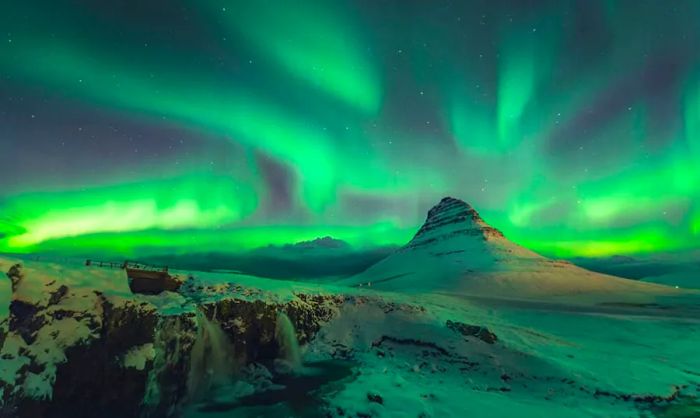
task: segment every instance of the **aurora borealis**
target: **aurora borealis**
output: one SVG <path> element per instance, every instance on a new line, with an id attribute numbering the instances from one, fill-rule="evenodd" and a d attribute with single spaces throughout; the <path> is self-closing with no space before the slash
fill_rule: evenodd
<path id="1" fill-rule="evenodd" d="M 513 240 L 545 254 L 567 257 L 666 252 L 700 247 L 700 3 L 695 1 L 326 1 L 316 0 L 93 2 L 58 0 L 15 2 L 2 5 L 0 45 L 0 252 L 52 251 L 69 254 L 116 253 L 129 255 L 239 250 L 331 236 L 361 247 L 405 243 L 424 219 L 426 210 L 445 194 L 469 201 L 483 217 Z"/>

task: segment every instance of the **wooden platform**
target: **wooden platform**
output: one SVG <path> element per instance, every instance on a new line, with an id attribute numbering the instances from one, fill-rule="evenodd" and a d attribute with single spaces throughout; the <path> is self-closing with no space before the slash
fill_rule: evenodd
<path id="1" fill-rule="evenodd" d="M 162 293 L 164 291 L 177 291 L 181 285 L 181 281 L 176 277 L 169 274 L 167 266 L 155 266 L 142 263 L 129 261 L 119 262 L 108 262 L 102 261 L 86 260 L 85 265 L 106 268 L 119 268 L 125 270 L 128 280 L 129 287 L 132 293 L 136 293 L 153 295 Z"/>
<path id="2" fill-rule="evenodd" d="M 169 275 L 167 271 L 159 271 L 138 269 L 126 267 L 126 271 L 129 282 L 130 289 L 133 293 L 150 294 L 158 294 L 164 291 L 177 291 L 181 284 L 177 279 Z"/>

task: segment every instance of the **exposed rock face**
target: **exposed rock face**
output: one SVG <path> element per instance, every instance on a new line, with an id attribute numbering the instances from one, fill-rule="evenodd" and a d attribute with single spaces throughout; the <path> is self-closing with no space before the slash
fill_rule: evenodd
<path id="1" fill-rule="evenodd" d="M 506 257 L 513 257 L 533 259 L 542 259 L 544 258 L 510 241 L 497 229 L 486 223 L 476 210 L 466 202 L 452 197 L 445 197 L 436 205 L 429 210 L 425 221 L 412 240 L 402 247 L 397 253 L 421 254 L 425 253 L 438 258 L 453 258 L 461 264 L 478 263 L 482 264 L 497 261 Z"/>
<path id="2" fill-rule="evenodd" d="M 35 341 L 37 333 L 44 323 L 45 317 L 37 315 L 40 309 L 29 303 L 19 300 L 12 300 L 10 306 L 10 317 L 9 330 L 18 333 L 27 344 L 31 344 Z"/>
<path id="3" fill-rule="evenodd" d="M 425 245 L 449 238 L 456 235 L 479 236 L 486 240 L 490 237 L 503 237 L 501 232 L 485 223 L 476 210 L 464 201 L 450 197 L 445 197 L 435 206 L 430 209 L 425 222 L 410 242 L 405 246 L 408 248 L 413 248 Z"/>
<path id="4" fill-rule="evenodd" d="M 232 298 L 226 298 L 216 303 L 204 304 L 200 307 L 209 319 L 219 323 L 224 332 L 230 337 L 238 360 L 242 363 L 275 358 L 279 349 L 278 342 L 274 339 L 277 313 L 281 311 L 285 312 L 293 323 L 297 333 L 297 338 L 300 344 L 306 344 L 313 338 L 320 328 L 321 324 L 330 320 L 337 311 L 337 307 L 345 301 L 342 297 L 298 294 L 296 299 L 284 304 L 260 300 L 250 301 Z"/>
<path id="5" fill-rule="evenodd" d="M 5 339 L 7 334 L 7 322 L 6 320 L 2 320 L 1 322 L 0 320 L 0 346 L 1 348 L 4 344 Z"/>
<path id="6" fill-rule="evenodd" d="M 16 264 L 11 267 L 7 273 L 7 275 L 10 279 L 12 284 L 12 291 L 14 292 L 16 289 L 19 283 L 22 279 L 23 278 L 23 274 L 21 270 L 21 266 L 20 264 Z"/>
<path id="7" fill-rule="evenodd" d="M 142 402 L 148 407 L 148 415 L 154 417 L 164 417 L 176 415 L 180 404 L 188 396 L 187 379 L 191 364 L 190 357 L 197 338 L 197 323 L 195 314 L 176 315 L 162 316 L 157 327 L 153 344 L 157 350 L 151 364 L 146 391 Z"/>
<path id="8" fill-rule="evenodd" d="M 16 300 L 11 301 L 9 329 L 1 350 L 7 374 L 3 376 L 0 415 L 23 417 L 92 417 L 98 409 L 101 416 L 112 417 L 137 416 L 148 380 L 148 370 L 139 370 L 122 366 L 121 357 L 133 346 L 153 342 L 154 332 L 159 319 L 153 306 L 132 301 L 113 301 L 96 292 L 89 294 L 69 294 L 68 286 L 62 285 L 49 295 L 47 304 Z M 78 299 L 91 299 L 90 309 L 75 309 Z"/>
<path id="9" fill-rule="evenodd" d="M 460 322 L 448 320 L 446 322 L 446 326 L 456 332 L 466 337 L 470 336 L 475 337 L 488 344 L 494 344 L 498 339 L 496 335 L 487 328 L 482 326 L 474 325 L 470 325 Z"/>
<path id="10" fill-rule="evenodd" d="M 98 410 L 101 417 L 159 417 L 176 416 L 189 393 L 187 384 L 191 366 L 191 355 L 198 336 L 197 309 L 220 326 L 233 345 L 237 363 L 241 366 L 252 361 L 264 361 L 276 358 L 279 348 L 274 338 L 275 318 L 279 311 L 285 311 L 293 323 L 300 343 L 304 344 L 311 340 L 324 322 L 330 320 L 344 301 L 342 297 L 300 294 L 288 301 L 250 297 L 256 294 L 240 287 L 213 289 L 220 294 L 215 299 L 196 303 L 176 295 L 149 297 L 135 295 L 125 298 L 92 291 L 80 291 L 52 282 L 35 284 L 49 292 L 47 296 L 35 301 L 13 298 L 7 332 L 0 332 L 0 397 L 0 417 L 94 417 Z M 154 302 L 169 297 L 181 301 L 181 306 L 165 310 L 158 308 Z M 22 266 L 13 266 L 13 276 L 22 277 Z"/>
<path id="11" fill-rule="evenodd" d="M 121 360 L 132 347 L 153 342 L 158 317 L 153 309 L 132 303 L 116 306 L 107 299 L 101 299 L 102 318 L 92 318 L 94 337 L 89 341 L 69 347 L 65 351 L 66 361 L 56 365 L 55 382 L 50 400 L 22 399 L 18 412 L 21 416 L 29 410 L 31 414 L 25 416 L 69 417 L 86 417 L 94 416 L 94 411 L 99 409 L 101 415 L 111 417 L 138 416 L 148 380 L 148 370 L 129 367 L 125 367 Z"/>
<path id="12" fill-rule="evenodd" d="M 273 281 L 246 276 L 201 274 L 188 280 L 181 294 L 166 292 L 157 296 L 132 295 L 128 290 L 123 272 L 30 263 L 14 270 L 23 277 L 14 292 L 12 315 L 0 324 L 0 417 L 136 417 L 149 418 L 195 416 L 202 412 L 237 415 L 235 408 L 252 406 L 264 408 L 280 400 L 294 412 L 300 403 L 328 417 L 394 416 L 408 411 L 415 416 L 469 416 L 480 410 L 484 415 L 507 416 L 514 410 L 530 415 L 568 416 L 586 411 L 592 416 L 638 416 L 640 406 L 670 406 L 697 390 L 694 359 L 685 355 L 693 344 L 637 344 L 639 329 L 664 340 L 696 331 L 685 313 L 671 334 L 676 319 L 660 321 L 630 316 L 624 321 L 604 315 L 585 315 L 591 330 L 602 330 L 611 336 L 608 344 L 601 335 L 573 339 L 569 328 L 577 314 L 567 311 L 561 324 L 548 321 L 545 329 L 532 328 L 534 323 L 509 321 L 513 317 L 548 317 L 557 311 L 528 313 L 526 304 L 518 304 L 503 314 L 494 314 L 494 309 L 509 309 L 507 304 L 483 306 L 452 295 L 384 293 L 371 290 Z M 284 341 L 289 342 L 291 321 L 302 349 L 305 374 L 289 375 L 279 368 L 280 348 L 274 336 L 277 318 L 285 312 Z M 609 381 L 606 367 L 595 362 L 603 352 L 623 368 Z M 227 352 L 235 362 L 198 361 Z M 215 370 L 224 370 L 223 388 L 206 374 L 217 374 Z M 485 242 L 476 236 L 461 236 L 460 241 Z M 629 347 L 641 362 L 628 363 Z M 639 364 L 654 365 L 645 371 Z M 653 363 L 661 356 L 669 361 Z M 231 351 L 211 349 L 224 346 Z"/>

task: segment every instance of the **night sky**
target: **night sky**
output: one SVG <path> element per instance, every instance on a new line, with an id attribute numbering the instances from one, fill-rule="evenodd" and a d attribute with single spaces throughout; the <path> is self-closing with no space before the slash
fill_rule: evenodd
<path id="1" fill-rule="evenodd" d="M 486 220 L 515 241 L 545 254 L 566 257 L 677 251 L 700 247 L 700 1 L 564 1 L 257 0 L 246 2 L 207 0 L 105 1 L 5 1 L 0 8 L 0 252 L 53 251 L 66 254 L 113 253 L 132 255 L 244 250 L 271 244 L 283 244 L 330 235 L 358 248 L 405 243 L 425 218 L 426 209 L 448 194 L 470 202 Z"/>

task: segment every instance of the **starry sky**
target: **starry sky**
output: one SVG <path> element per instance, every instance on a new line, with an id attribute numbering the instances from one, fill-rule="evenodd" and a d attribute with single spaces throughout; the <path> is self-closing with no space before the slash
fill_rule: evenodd
<path id="1" fill-rule="evenodd" d="M 512 240 L 548 255 L 567 257 L 683 251 L 700 246 L 700 1 L 585 1 L 259 0 L 253 1 L 185 0 L 117 1 L 29 0 L 3 3 L 0 20 L 0 251 L 139 255 L 242 250 L 331 236 L 361 248 L 405 243 L 425 219 L 426 210 L 447 194 L 464 199 Z"/>

